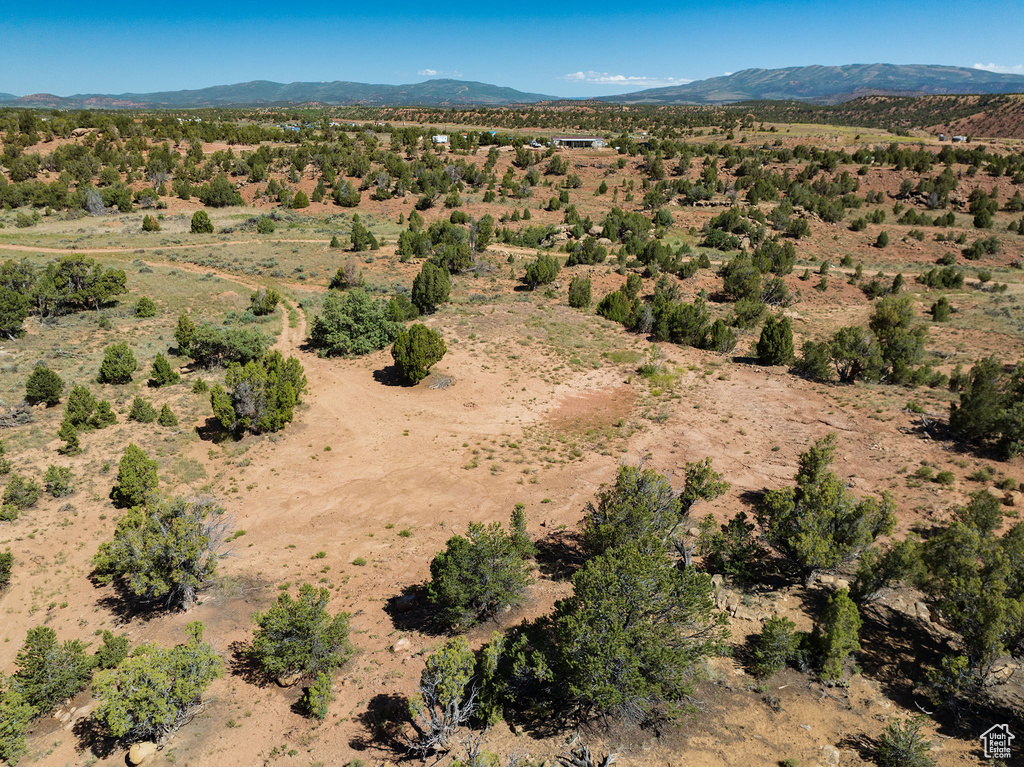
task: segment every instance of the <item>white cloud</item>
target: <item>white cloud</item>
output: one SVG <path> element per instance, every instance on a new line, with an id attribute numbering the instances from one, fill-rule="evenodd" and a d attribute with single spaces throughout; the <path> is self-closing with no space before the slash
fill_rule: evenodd
<path id="1" fill-rule="evenodd" d="M 439 77 L 461 79 L 463 78 L 463 74 L 457 70 L 447 71 L 430 68 L 424 68 L 417 72 L 417 76 L 428 77 Z"/>
<path id="2" fill-rule="evenodd" d="M 1013 66 L 1009 66 L 992 63 L 987 64 L 975 63 L 972 68 L 997 73 L 1024 75 L 1024 64 L 1020 64 Z"/>
<path id="3" fill-rule="evenodd" d="M 625 75 L 587 70 L 567 74 L 562 78 L 569 81 L 596 85 L 613 86 L 628 86 L 638 88 L 647 88 L 686 84 L 693 80 L 678 78 Z"/>

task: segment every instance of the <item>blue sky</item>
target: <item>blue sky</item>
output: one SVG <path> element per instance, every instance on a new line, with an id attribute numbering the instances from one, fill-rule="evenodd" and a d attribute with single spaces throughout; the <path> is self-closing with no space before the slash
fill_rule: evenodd
<path id="1" fill-rule="evenodd" d="M 0 10 L 0 92 L 57 94 L 145 92 L 194 88 L 262 79 L 280 82 L 345 80 L 399 84 L 446 76 L 481 81 L 539 93 L 568 96 L 607 95 L 701 79 L 744 69 L 820 64 L 870 63 L 976 65 L 1024 74 L 1024 3 L 1019 0 L 904 2 L 703 2 L 651 0 L 643 5 L 608 1 L 514 4 L 482 0 L 447 2 L 384 0 L 380 3 L 316 2 L 145 3 L 120 1 L 21 3 L 7 0 Z"/>

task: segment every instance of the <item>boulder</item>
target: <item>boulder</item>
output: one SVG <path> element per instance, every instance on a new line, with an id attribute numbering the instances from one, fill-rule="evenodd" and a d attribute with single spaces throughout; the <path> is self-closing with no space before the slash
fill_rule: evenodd
<path id="1" fill-rule="evenodd" d="M 838 749 L 831 745 L 826 745 L 821 747 L 820 752 L 820 760 L 824 765 L 835 766 L 840 764 L 840 753 Z"/>
<path id="2" fill-rule="evenodd" d="M 157 744 L 146 741 L 133 744 L 128 753 L 128 760 L 131 765 L 139 765 L 157 753 Z"/>
<path id="3" fill-rule="evenodd" d="M 391 652 L 396 653 L 408 648 L 411 644 L 410 640 L 406 637 L 402 637 L 395 643 L 391 647 Z"/>
<path id="4" fill-rule="evenodd" d="M 275 680 L 279 687 L 288 688 L 297 684 L 302 678 L 301 672 L 297 672 L 292 674 L 286 674 L 280 676 Z"/>
<path id="5" fill-rule="evenodd" d="M 926 603 L 921 602 L 916 602 L 914 606 L 916 616 L 926 621 L 930 621 L 931 619 L 930 611 Z"/>

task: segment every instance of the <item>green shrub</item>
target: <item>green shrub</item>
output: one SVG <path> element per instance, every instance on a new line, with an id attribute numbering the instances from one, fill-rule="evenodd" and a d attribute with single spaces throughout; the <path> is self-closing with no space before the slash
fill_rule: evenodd
<path id="1" fill-rule="evenodd" d="M 134 399 L 128 415 L 128 420 L 143 423 L 151 423 L 155 421 L 157 417 L 157 412 L 151 403 L 147 400 L 137 395 Z"/>
<path id="2" fill-rule="evenodd" d="M 397 323 L 403 323 L 409 320 L 414 319 L 420 315 L 420 311 L 410 300 L 405 294 L 396 294 L 387 304 L 385 313 L 387 319 Z"/>
<path id="3" fill-rule="evenodd" d="M 426 377 L 431 366 L 442 359 L 447 350 L 443 339 L 438 332 L 417 322 L 409 328 L 401 328 L 391 351 L 398 372 L 409 384 L 414 384 Z"/>
<path id="4" fill-rule="evenodd" d="M 69 640 L 60 645 L 54 630 L 47 626 L 38 626 L 28 631 L 25 642 L 16 658 L 18 670 L 11 679 L 11 683 L 30 705 L 40 714 L 48 713 L 65 700 L 74 696 L 88 685 L 91 679 L 92 661 L 86 652 L 84 643 L 79 640 Z"/>
<path id="5" fill-rule="evenodd" d="M 930 311 L 934 322 L 948 322 L 951 315 L 951 305 L 946 297 L 942 296 L 939 300 L 932 304 Z"/>
<path id="6" fill-rule="evenodd" d="M 158 487 L 157 462 L 149 459 L 143 451 L 133 443 L 129 443 L 120 460 L 117 484 L 112 488 L 111 497 L 118 508 L 127 508 L 144 505 L 149 495 Z"/>
<path id="7" fill-rule="evenodd" d="M 799 638 L 795 631 L 795 624 L 787 618 L 775 615 L 764 623 L 752 656 L 752 669 L 755 676 L 764 680 L 782 670 L 792 660 L 796 657 L 799 642 Z"/>
<path id="8" fill-rule="evenodd" d="M 329 673 L 319 672 L 311 685 L 305 691 L 301 700 L 301 707 L 306 714 L 322 721 L 326 718 L 330 703 L 335 697 L 332 690 L 333 682 Z"/>
<path id="9" fill-rule="evenodd" d="M 770 314 L 765 322 L 756 346 L 756 350 L 759 364 L 764 365 L 786 365 L 793 361 L 794 357 L 793 338 L 790 321 L 788 317 L 777 319 Z"/>
<path id="10" fill-rule="evenodd" d="M 120 517 L 112 540 L 101 544 L 93 559 L 93 576 L 98 583 L 105 584 L 117 579 L 143 603 L 159 603 L 167 609 L 188 609 L 194 605 L 196 592 L 216 574 L 218 551 L 229 522 L 222 509 L 208 496 L 198 496 L 163 498 L 152 491 L 146 494 L 146 505 L 135 505 Z"/>
<path id="11" fill-rule="evenodd" d="M 276 350 L 259 359 L 248 362 L 244 367 L 234 362 L 229 368 L 222 388 L 219 384 L 212 387 L 210 394 L 212 410 L 223 428 L 237 435 L 247 431 L 256 434 L 278 431 L 293 420 L 295 406 L 301 402 L 301 396 L 307 386 L 302 365 L 293 356 L 286 359 Z"/>
<path id="12" fill-rule="evenodd" d="M 141 226 L 143 232 L 151 232 L 160 231 L 160 223 L 156 218 L 148 214 L 144 216 Z"/>
<path id="13" fill-rule="evenodd" d="M 257 233 L 262 234 L 270 234 L 275 232 L 275 225 L 273 219 L 268 216 L 261 216 L 257 219 L 256 228 Z"/>
<path id="14" fill-rule="evenodd" d="M 72 479 L 72 470 L 68 467 L 61 467 L 51 464 L 48 468 L 44 476 L 44 483 L 46 490 L 52 497 L 57 498 L 65 497 L 73 494 L 74 490 Z"/>
<path id="15" fill-rule="evenodd" d="M 130 643 L 127 635 L 116 635 L 105 629 L 102 634 L 102 644 L 97 649 L 94 655 L 94 661 L 97 668 L 102 670 L 115 668 L 129 655 Z"/>
<path id="16" fill-rule="evenodd" d="M 821 680 L 827 683 L 840 683 L 844 676 L 843 665 L 847 658 L 860 649 L 859 633 L 862 623 L 856 604 L 850 599 L 848 589 L 842 589 L 830 597 L 823 613 L 821 623 L 815 625 L 811 640 L 811 645 L 817 649 L 821 663 Z"/>
<path id="17" fill-rule="evenodd" d="M 197 378 L 192 387 L 192 393 L 197 394 L 201 394 L 205 393 L 209 391 L 209 387 L 207 383 L 201 378 Z"/>
<path id="18" fill-rule="evenodd" d="M 152 386 L 159 387 L 176 384 L 180 381 L 180 374 L 172 368 L 165 356 L 161 353 L 158 353 L 153 363 L 150 375 L 150 382 Z"/>
<path id="19" fill-rule="evenodd" d="M 19 474 L 13 473 L 10 478 L 2 496 L 3 504 L 21 511 L 35 506 L 42 492 L 42 488 L 34 480 L 26 478 Z"/>
<path id="20" fill-rule="evenodd" d="M 143 296 L 137 301 L 134 311 L 136 317 L 143 318 L 151 318 L 157 316 L 157 307 L 154 301 L 147 297 Z"/>
<path id="21" fill-rule="evenodd" d="M 591 278 L 580 275 L 574 275 L 570 282 L 568 292 L 568 300 L 569 306 L 573 308 L 583 309 L 588 308 L 592 300 L 591 285 Z"/>
<path id="22" fill-rule="evenodd" d="M 506 607 L 518 605 L 531 580 L 525 559 L 511 536 L 504 531 L 498 522 L 487 525 L 470 523 L 466 537 L 454 536 L 447 541 L 446 549 L 435 556 L 431 563 L 431 579 L 427 588 L 428 598 L 437 610 L 441 622 L 450 627 L 465 627 L 493 616 Z"/>
<path id="23" fill-rule="evenodd" d="M 450 278 L 447 270 L 428 261 L 424 263 L 419 274 L 414 279 L 411 292 L 411 301 L 421 313 L 432 313 L 437 306 L 448 301 L 451 288 Z"/>
<path id="24" fill-rule="evenodd" d="M 223 674 L 223 662 L 211 645 L 202 641 L 204 628 L 200 621 L 187 626 L 189 642 L 170 648 L 147 644 L 144 651 L 131 655 L 115 668 L 98 673 L 94 685 L 94 695 L 101 700 L 93 715 L 112 737 L 130 740 L 165 740 L 183 724 L 191 719 L 201 707 L 203 694 L 213 680 Z"/>
<path id="25" fill-rule="evenodd" d="M 560 270 L 560 266 L 556 258 L 547 254 L 540 254 L 536 260 L 527 265 L 524 281 L 532 291 L 539 285 L 551 284 L 557 277 Z"/>
<path id="26" fill-rule="evenodd" d="M 891 719 L 885 731 L 878 739 L 876 758 L 879 767 L 934 767 L 935 762 L 929 755 L 931 742 L 925 738 L 921 732 L 927 721 L 926 716 L 914 715 L 906 719 Z"/>
<path id="27" fill-rule="evenodd" d="M 214 229 L 213 225 L 206 211 L 201 210 L 194 213 L 191 220 L 191 233 L 213 233 Z"/>
<path id="28" fill-rule="evenodd" d="M 387 318 L 386 302 L 375 300 L 361 288 L 354 288 L 343 294 L 331 290 L 325 297 L 321 313 L 314 318 L 310 332 L 310 341 L 321 356 L 353 356 L 365 354 L 383 348 L 396 339 L 401 325 Z"/>
<path id="29" fill-rule="evenodd" d="M 277 679 L 295 676 L 314 679 L 321 673 L 328 674 L 345 663 L 352 651 L 348 638 L 349 630 L 349 614 L 342 612 L 332 617 L 327 610 L 330 600 L 330 591 L 325 588 L 318 589 L 308 583 L 300 587 L 298 600 L 294 599 L 286 592 L 279 595 L 277 603 L 264 613 L 257 612 L 251 617 L 256 626 L 249 654 L 268 678 Z"/>
<path id="30" fill-rule="evenodd" d="M 174 414 L 166 402 L 162 407 L 157 418 L 157 424 L 166 428 L 171 428 L 179 425 L 178 419 Z"/>
<path id="31" fill-rule="evenodd" d="M 0 553 L 0 592 L 4 591 L 9 585 L 11 581 L 11 576 L 13 565 L 13 555 L 9 549 Z"/>
<path id="32" fill-rule="evenodd" d="M 131 382 L 133 374 L 137 367 L 137 362 L 126 342 L 119 342 L 106 348 L 103 361 L 100 367 L 97 381 L 102 384 L 110 384 L 123 385 Z"/>
<path id="33" fill-rule="evenodd" d="M 27 380 L 25 399 L 29 404 L 45 403 L 47 407 L 51 407 L 59 403 L 65 384 L 59 375 L 43 364 L 37 364 Z"/>
<path id="34" fill-rule="evenodd" d="M 882 230 L 879 234 L 874 244 L 875 247 L 881 249 L 885 248 L 889 243 L 890 239 L 888 233 Z"/>
<path id="35" fill-rule="evenodd" d="M 273 288 L 261 287 L 250 296 L 250 309 L 255 316 L 264 316 L 273 313 L 281 299 L 280 295 Z"/>

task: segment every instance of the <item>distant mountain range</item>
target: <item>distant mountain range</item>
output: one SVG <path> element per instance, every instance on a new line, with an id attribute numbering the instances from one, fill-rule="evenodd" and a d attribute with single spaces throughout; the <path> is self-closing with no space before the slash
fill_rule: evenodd
<path id="1" fill-rule="evenodd" d="M 595 99 L 603 102 L 653 105 L 724 104 L 753 100 L 784 100 L 833 105 L 866 95 L 990 94 L 1024 92 L 1024 76 L 969 68 L 933 65 L 858 64 L 839 66 L 810 66 L 775 69 L 751 69 L 681 85 Z M 0 93 L 0 104 L 41 108 L 76 109 L 239 107 L 308 104 L 339 105 L 450 107 L 477 106 L 500 106 L 555 101 L 556 97 L 471 81 L 438 79 L 407 85 L 366 84 L 345 81 L 281 83 L 258 81 L 198 89 L 150 93 L 84 94 L 62 97 L 49 94 L 35 94 L 18 97 Z"/>
<path id="2" fill-rule="evenodd" d="M 315 103 L 327 105 L 410 106 L 446 107 L 451 106 L 496 106 L 532 103 L 551 99 L 555 97 L 477 82 L 448 79 L 435 79 L 420 83 L 403 85 L 369 84 L 344 81 L 279 83 L 268 81 L 257 81 L 199 89 L 148 93 L 98 94 L 79 94 L 63 97 L 46 94 L 35 94 L 13 98 L 16 105 L 31 107 L 74 109 L 87 108 L 115 109 L 122 108 L 180 108 L 287 105 Z"/>
<path id="3" fill-rule="evenodd" d="M 911 96 L 945 94 L 983 94 L 1024 92 L 1024 75 L 996 73 L 972 68 L 932 65 L 855 64 L 840 66 L 808 66 L 777 69 L 748 69 L 725 76 L 696 81 L 683 85 L 652 89 L 604 98 L 606 102 L 638 104 L 722 104 L 752 100 L 791 100 L 827 104 L 839 103 L 867 95 L 894 95 Z"/>

